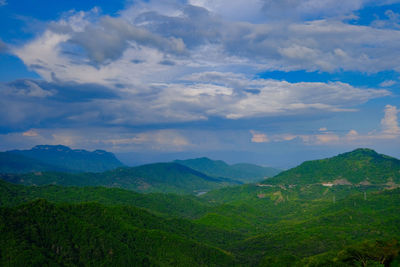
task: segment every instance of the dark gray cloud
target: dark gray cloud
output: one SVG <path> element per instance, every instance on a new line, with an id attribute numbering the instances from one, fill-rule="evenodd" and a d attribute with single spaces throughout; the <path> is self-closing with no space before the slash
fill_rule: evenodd
<path id="1" fill-rule="evenodd" d="M 153 11 L 151 12 L 145 12 L 137 16 L 134 22 L 139 25 L 143 24 L 143 27 L 166 38 L 169 36 L 174 36 L 183 40 L 185 44 L 188 48 L 193 48 L 206 43 L 220 43 L 222 36 L 221 32 L 223 24 L 219 18 L 211 14 L 210 12 L 203 8 L 189 5 L 185 5 L 181 7 L 182 16 L 171 16 L 163 15 Z"/>
<path id="2" fill-rule="evenodd" d="M 0 127 L 6 128 L 10 131 L 17 129 L 28 129 L 32 127 L 43 127 L 45 128 L 56 125 L 91 124 L 97 124 L 101 123 L 101 105 L 106 101 L 118 98 L 114 91 L 100 85 L 90 84 L 62 83 L 52 83 L 36 80 L 22 79 L 11 82 L 0 84 Z"/>
<path id="3" fill-rule="evenodd" d="M 160 64 L 170 66 L 174 66 L 176 63 L 174 61 L 168 60 L 163 60 L 159 62 Z"/>
<path id="4" fill-rule="evenodd" d="M 343 16 L 351 14 L 352 12 L 361 8 L 365 4 L 372 1 L 358 0 L 349 1 L 345 0 L 263 0 L 263 6 L 262 10 L 266 16 L 266 19 L 279 20 L 287 20 L 292 21 L 294 20 L 315 19 L 338 16 Z"/>
<path id="5" fill-rule="evenodd" d="M 66 82 L 47 82 L 42 80 L 21 79 L 6 83 L 1 84 L 3 89 L 2 92 L 9 96 L 18 97 L 32 97 L 45 98 L 53 101 L 64 102 L 87 102 L 96 99 L 111 99 L 119 97 L 114 90 L 104 86 L 96 84 L 80 84 L 72 82 L 64 83 Z"/>
<path id="6" fill-rule="evenodd" d="M 185 52 L 185 44 L 177 37 L 164 38 L 145 29 L 137 27 L 124 20 L 107 16 L 105 16 L 100 18 L 99 23 L 97 24 L 86 27 L 84 31 L 80 32 L 74 32 L 70 41 L 84 47 L 91 59 L 99 63 L 101 63 L 107 60 L 114 60 L 120 57 L 128 46 L 132 45 L 128 42 L 134 42 L 138 44 L 156 48 L 167 53 L 181 54 Z"/>

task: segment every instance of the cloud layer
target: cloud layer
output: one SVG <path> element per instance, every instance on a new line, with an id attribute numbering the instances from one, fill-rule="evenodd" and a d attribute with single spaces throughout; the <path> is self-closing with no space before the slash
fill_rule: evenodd
<path id="1" fill-rule="evenodd" d="M 287 118 L 306 121 L 318 117 L 360 111 L 360 106 L 376 99 L 396 95 L 393 89 L 399 81 L 390 79 L 385 81 L 377 88 L 360 87 L 350 83 L 338 81 L 322 82 L 291 82 L 258 77 L 258 73 L 269 71 L 283 71 L 289 73 L 296 70 L 336 73 L 347 71 L 367 74 L 385 71 L 400 72 L 400 49 L 399 14 L 389 9 L 381 16 L 361 25 L 357 12 L 364 8 L 400 3 L 394 0 L 381 1 L 361 0 L 352 1 L 314 0 L 215 0 L 134 1 L 114 16 L 101 13 L 101 9 L 96 7 L 87 11 L 67 11 L 54 21 L 46 22 L 44 28 L 31 39 L 16 45 L 0 42 L 0 52 L 6 50 L 21 59 L 27 67 L 41 76 L 42 80 L 22 79 L 0 84 L 0 129 L 7 134 L 17 133 L 25 138 L 51 137 L 53 141 L 75 143 L 79 134 L 76 129 L 108 129 L 109 135 L 98 137 L 100 144 L 115 147 L 126 145 L 146 146 L 153 150 L 168 148 L 177 150 L 191 147 L 197 142 L 178 131 L 188 125 L 216 120 L 220 122 L 206 126 L 220 130 L 233 121 L 237 121 L 236 129 L 240 128 L 242 121 L 273 118 L 283 121 Z M 251 142 L 260 143 L 300 140 L 304 143 L 325 144 L 365 138 L 354 129 L 341 136 L 322 128 L 315 134 L 290 133 L 282 130 L 278 133 L 258 131 L 256 125 L 247 125 L 242 136 L 251 135 Z M 379 136 L 398 136 L 397 111 L 395 106 L 387 105 Z M 124 129 L 120 137 L 115 136 L 115 129 Z"/>

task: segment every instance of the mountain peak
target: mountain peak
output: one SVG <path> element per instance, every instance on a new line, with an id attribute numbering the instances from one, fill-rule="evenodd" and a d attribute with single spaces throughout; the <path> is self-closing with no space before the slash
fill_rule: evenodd
<path id="1" fill-rule="evenodd" d="M 307 184 L 331 182 L 344 179 L 353 184 L 359 184 L 366 181 L 373 184 L 384 184 L 388 182 L 400 182 L 400 160 L 392 157 L 377 153 L 376 151 L 366 148 L 360 148 L 349 152 L 337 155 L 333 157 L 320 160 L 307 161 L 296 167 L 283 172 L 271 179 L 265 181 L 265 183 Z"/>
<path id="2" fill-rule="evenodd" d="M 358 148 L 352 151 L 341 154 L 338 156 L 355 156 L 353 155 L 360 156 L 374 156 L 379 155 L 375 150 L 367 148 Z"/>

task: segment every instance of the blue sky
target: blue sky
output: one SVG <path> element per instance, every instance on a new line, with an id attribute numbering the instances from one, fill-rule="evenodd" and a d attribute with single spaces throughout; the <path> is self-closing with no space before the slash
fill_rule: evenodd
<path id="1" fill-rule="evenodd" d="M 287 168 L 306 160 L 330 156 L 359 147 L 369 147 L 400 158 L 399 96 L 400 48 L 400 1 L 394 0 L 233 0 L 65 1 L 0 1 L 0 32 L 0 151 L 31 147 L 38 144 L 64 144 L 73 148 L 104 149 L 114 152 L 129 164 L 203 156 L 235 162 L 252 162 L 265 165 Z"/>

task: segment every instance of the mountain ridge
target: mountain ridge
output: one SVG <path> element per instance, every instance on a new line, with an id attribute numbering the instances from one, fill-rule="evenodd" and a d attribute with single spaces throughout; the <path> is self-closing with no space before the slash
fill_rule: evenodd
<path id="1" fill-rule="evenodd" d="M 240 181 L 246 183 L 259 181 L 267 177 L 271 177 L 275 175 L 281 171 L 275 168 L 267 167 L 263 167 L 258 165 L 247 163 L 240 163 L 231 165 L 221 160 L 213 160 L 204 156 L 199 158 L 190 159 L 184 160 L 175 160 L 175 162 L 214 177 L 224 177 Z"/>

